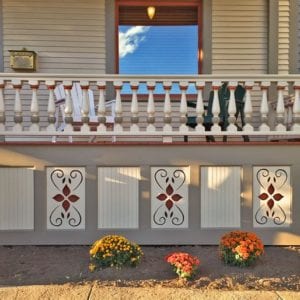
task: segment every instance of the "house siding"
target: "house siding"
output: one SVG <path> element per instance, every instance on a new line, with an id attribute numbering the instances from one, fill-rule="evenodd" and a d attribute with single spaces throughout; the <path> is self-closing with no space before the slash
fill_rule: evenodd
<path id="1" fill-rule="evenodd" d="M 290 43 L 290 38 L 289 40 L 290 32 L 290 0 L 282 0 L 278 1 L 278 73 L 281 74 L 288 74 L 289 72 L 289 63 L 290 55 L 289 57 Z"/>
<path id="2" fill-rule="evenodd" d="M 4 71 L 8 73 L 12 71 L 9 65 L 9 54 L 8 50 L 19 50 L 24 47 L 28 49 L 37 52 L 38 58 L 38 62 L 37 71 L 45 73 L 105 73 L 105 0 L 93 0 L 77 1 L 71 0 L 61 1 L 57 0 L 49 1 L 28 0 L 30 1 L 14 0 L 3 0 L 3 39 L 4 61 Z"/>
<path id="3" fill-rule="evenodd" d="M 268 67 L 268 0 L 241 1 L 237 0 L 212 0 L 212 73 L 219 74 L 237 73 L 262 74 L 267 73 Z"/>

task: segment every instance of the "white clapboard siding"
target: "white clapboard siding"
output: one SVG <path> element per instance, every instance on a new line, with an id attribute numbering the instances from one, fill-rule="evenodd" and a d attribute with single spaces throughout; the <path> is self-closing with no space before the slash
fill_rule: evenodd
<path id="1" fill-rule="evenodd" d="M 189 201 L 188 190 L 190 179 L 190 167 L 151 167 L 151 227 L 157 229 L 163 229 L 188 228 L 188 213 Z"/>
<path id="2" fill-rule="evenodd" d="M 291 210 L 292 202 L 292 192 L 290 176 L 290 166 L 258 166 L 253 168 L 253 226 L 263 228 L 272 228 L 289 227 L 292 222 Z"/>
<path id="3" fill-rule="evenodd" d="M 85 229 L 85 168 L 71 167 L 49 167 L 47 170 L 47 229 L 56 230 L 74 230 Z"/>
<path id="4" fill-rule="evenodd" d="M 279 13 L 278 20 L 278 73 L 281 74 L 288 74 L 289 72 L 289 51 L 290 43 L 289 39 L 290 31 L 290 1 L 288 0 L 279 0 L 278 3 L 278 15 Z"/>
<path id="5" fill-rule="evenodd" d="M 139 192 L 140 168 L 136 167 L 98 167 L 98 228 L 110 228 L 133 229 L 138 228 L 139 224 L 138 220 L 139 204 Z"/>
<path id="6" fill-rule="evenodd" d="M 241 191 L 241 167 L 211 167 L 201 167 L 201 228 L 224 228 L 231 227 L 233 228 L 240 227 Z"/>
<path id="7" fill-rule="evenodd" d="M 0 230 L 34 230 L 34 173 L 33 169 L 25 168 L 1 168 L 0 169 Z"/>
<path id="8" fill-rule="evenodd" d="M 105 0 L 89 0 L 81 1 L 71 0 L 63 1 L 55 0 L 49 1 L 25 0 L 2 0 L 3 12 L 3 37 L 4 59 L 4 72 L 11 72 L 9 64 L 9 54 L 8 50 L 19 50 L 25 47 L 29 50 L 37 52 L 38 57 L 37 72 L 62 73 L 105 73 Z"/>
<path id="9" fill-rule="evenodd" d="M 267 73 L 268 33 L 268 0 L 262 0 L 243 1 L 237 0 L 212 0 L 212 72 L 216 74 L 241 73 Z"/>

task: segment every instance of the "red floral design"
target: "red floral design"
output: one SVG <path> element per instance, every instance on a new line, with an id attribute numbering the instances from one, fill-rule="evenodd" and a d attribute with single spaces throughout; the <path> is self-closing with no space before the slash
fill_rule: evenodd
<path id="1" fill-rule="evenodd" d="M 58 194 L 53 197 L 54 200 L 58 202 L 62 202 L 62 206 L 66 212 L 70 207 L 70 202 L 74 203 L 80 199 L 77 195 L 71 194 L 70 196 L 71 191 L 69 187 L 66 185 L 65 185 L 62 191 L 62 194 Z"/>
<path id="2" fill-rule="evenodd" d="M 166 189 L 166 193 L 163 193 L 157 196 L 157 199 L 161 201 L 166 201 L 165 204 L 169 211 L 173 206 L 175 201 L 176 202 L 177 202 L 182 199 L 182 196 L 178 194 L 174 194 L 173 195 L 174 191 L 173 187 L 169 184 Z"/>
<path id="3" fill-rule="evenodd" d="M 274 195 L 275 189 L 274 187 L 271 183 L 267 191 L 269 193 L 263 193 L 258 196 L 260 200 L 269 200 L 267 201 L 267 205 L 271 211 L 272 207 L 273 208 L 275 203 L 274 200 L 276 201 L 280 201 L 284 196 L 282 194 L 278 193 L 275 193 Z"/>

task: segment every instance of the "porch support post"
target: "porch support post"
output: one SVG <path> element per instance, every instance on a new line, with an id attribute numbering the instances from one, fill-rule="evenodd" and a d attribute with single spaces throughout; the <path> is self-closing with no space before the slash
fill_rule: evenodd
<path id="1" fill-rule="evenodd" d="M 5 110 L 4 99 L 3 92 L 5 85 L 3 80 L 0 80 L 0 131 L 5 131 L 5 123 L 6 119 L 5 114 Z"/>
<path id="2" fill-rule="evenodd" d="M 0 72 L 3 72 L 4 70 L 4 60 L 3 43 L 3 15 L 2 0 L 0 0 Z"/>
<path id="3" fill-rule="evenodd" d="M 131 120 L 132 126 L 131 124 L 130 131 L 133 132 L 138 132 L 139 130 L 138 121 L 139 123 L 138 111 L 139 113 L 138 104 L 137 91 L 139 86 L 139 82 L 133 81 L 130 83 L 132 92 L 131 112 Z"/>
<path id="4" fill-rule="evenodd" d="M 49 91 L 48 108 L 47 107 L 48 117 L 48 122 L 49 124 L 47 128 L 47 131 L 55 131 L 56 129 L 55 122 L 56 124 L 56 119 L 55 114 L 56 110 L 54 96 L 55 82 L 51 80 L 47 81 L 45 83 Z"/>
<path id="5" fill-rule="evenodd" d="M 182 132 L 188 132 L 188 128 L 186 124 L 187 122 L 187 104 L 186 93 L 188 86 L 188 82 L 180 82 L 179 85 L 180 85 L 181 93 L 180 113 L 180 122 L 181 124 L 179 130 Z"/>
<path id="6" fill-rule="evenodd" d="M 107 128 L 106 127 L 105 122 L 106 124 L 106 112 L 105 99 L 105 95 L 106 83 L 103 81 L 99 81 L 101 82 L 97 82 L 97 84 L 99 91 L 98 112 L 97 110 L 97 112 L 99 125 L 96 131 L 105 132 Z"/>
<path id="7" fill-rule="evenodd" d="M 278 25 L 279 11 L 278 1 L 269 0 L 269 27 L 268 55 L 268 73 L 271 74 L 277 74 L 278 72 Z"/>
<path id="8" fill-rule="evenodd" d="M 22 82 L 19 80 L 13 80 L 12 83 L 13 87 L 15 90 L 15 94 L 14 113 L 14 120 L 15 124 L 13 127 L 13 131 L 23 131 L 23 127 L 22 124 L 23 120 L 22 111 L 22 104 L 20 96 L 20 90 L 22 87 Z"/>
<path id="9" fill-rule="evenodd" d="M 287 84 L 286 82 L 278 82 L 277 88 L 278 92 L 278 97 L 276 109 L 276 116 L 277 120 L 276 131 L 286 131 L 286 126 L 284 125 L 285 107 L 284 102 L 284 98 L 283 94 Z"/>
<path id="10" fill-rule="evenodd" d="M 152 82 L 147 82 L 148 93 L 148 97 L 147 114 L 148 115 L 147 120 L 148 124 L 147 129 L 148 132 L 155 131 L 156 129 L 154 124 L 155 122 L 155 109 L 154 98 L 153 94 L 155 87 L 155 82 L 151 81 Z"/>
<path id="11" fill-rule="evenodd" d="M 31 80 L 30 79 L 29 84 L 32 90 L 32 97 L 30 110 L 31 112 L 31 123 L 32 123 L 29 129 L 29 131 L 38 131 L 40 130 L 39 125 L 39 109 L 37 95 L 37 90 L 39 86 L 39 82 L 36 80 Z"/>

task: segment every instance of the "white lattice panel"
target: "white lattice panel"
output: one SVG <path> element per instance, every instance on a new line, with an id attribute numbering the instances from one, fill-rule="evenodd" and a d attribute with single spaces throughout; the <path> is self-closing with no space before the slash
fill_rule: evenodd
<path id="1" fill-rule="evenodd" d="M 136 167 L 100 167 L 98 170 L 98 228 L 138 228 L 139 187 L 140 173 L 140 168 Z"/>
<path id="2" fill-rule="evenodd" d="M 151 224 L 152 228 L 188 228 L 188 188 L 190 177 L 190 167 L 151 167 Z"/>
<path id="3" fill-rule="evenodd" d="M 286 166 L 258 166 L 253 168 L 253 223 L 254 227 L 288 227 L 291 223 L 291 204 L 292 200 L 290 178 L 290 167 Z"/>
<path id="4" fill-rule="evenodd" d="M 52 168 L 47 168 L 47 229 L 68 230 L 84 229 L 85 227 L 85 168 L 67 167 L 54 167 Z"/>
<path id="5" fill-rule="evenodd" d="M 0 168 L 0 230 L 34 230 L 34 172 L 32 169 L 24 168 Z"/>
<path id="6" fill-rule="evenodd" d="M 231 228 L 240 227 L 240 215 L 241 173 L 240 167 L 214 167 L 211 166 L 207 167 L 201 167 L 201 227 L 206 228 Z"/>

